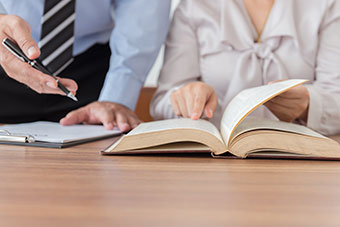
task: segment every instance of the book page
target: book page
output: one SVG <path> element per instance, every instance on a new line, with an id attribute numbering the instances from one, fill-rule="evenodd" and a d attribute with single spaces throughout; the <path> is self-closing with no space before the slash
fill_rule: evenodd
<path id="1" fill-rule="evenodd" d="M 254 117 L 247 117 L 237 126 L 233 133 L 231 137 L 231 141 L 238 136 L 246 132 L 258 130 L 273 130 L 287 132 L 315 137 L 322 138 L 327 138 L 322 135 L 304 126 L 292 123 L 285 122 L 273 120 L 256 118 Z"/>
<path id="2" fill-rule="evenodd" d="M 112 135 L 118 135 L 122 133 L 118 129 L 112 130 L 107 130 L 104 126 L 98 125 L 81 125 L 63 126 L 58 123 L 53 122 L 49 122 L 39 121 L 40 122 L 27 123 L 15 124 L 11 124 L 0 126 L 0 130 L 5 130 L 9 132 L 13 135 L 29 135 L 33 137 L 35 141 L 39 142 L 60 143 L 64 143 L 95 138 L 97 138 Z"/>
<path id="3" fill-rule="evenodd" d="M 171 152 L 175 151 L 181 153 L 189 151 L 185 149 L 184 150 L 182 145 L 197 143 L 200 143 L 200 149 L 194 151 L 207 151 L 223 153 L 226 152 L 226 146 L 217 128 L 213 124 L 208 121 L 200 119 L 201 120 L 195 120 L 184 118 L 179 119 L 173 119 L 142 123 L 126 135 L 125 135 L 102 152 L 104 154 L 124 154 L 137 152 L 140 153 L 148 153 L 161 152 L 169 151 L 171 150 L 163 149 L 165 145 L 166 149 L 172 146 Z"/>
<path id="4" fill-rule="evenodd" d="M 291 158 L 295 157 L 311 158 L 313 157 L 317 159 L 323 158 L 336 159 L 340 159 L 340 145 L 335 141 L 325 137 L 319 137 L 309 136 L 304 134 L 288 133 L 286 131 L 272 130 L 261 129 L 247 132 L 234 138 L 228 148 L 239 157 L 244 158 L 254 154 L 254 157 L 260 154 L 263 158 L 266 154 L 270 158 L 271 153 L 278 152 L 283 152 L 290 154 Z"/>
<path id="5" fill-rule="evenodd" d="M 229 146 L 231 135 L 240 122 L 248 115 L 259 106 L 263 104 L 278 95 L 286 91 L 291 88 L 295 87 L 302 84 L 306 82 L 306 80 L 297 79 L 287 80 L 267 85 L 252 88 L 244 90 L 234 97 L 228 105 L 223 115 L 221 122 L 221 133 L 226 145 Z"/>
<path id="6" fill-rule="evenodd" d="M 185 118 L 181 118 L 179 119 L 174 119 L 158 121 L 143 123 L 141 124 L 129 133 L 130 137 L 132 135 L 136 135 L 144 133 L 155 132 L 174 129 L 192 129 L 204 131 L 209 133 L 213 135 L 217 138 L 223 143 L 224 143 L 222 138 L 218 130 L 213 124 L 208 121 L 200 119 L 198 120 L 194 120 Z"/>
<path id="7" fill-rule="evenodd" d="M 135 149 L 127 150 L 120 152 L 120 154 L 161 154 L 163 153 L 170 154 L 181 153 L 179 154 L 190 153 L 211 153 L 211 149 L 207 146 L 199 143 L 191 142 L 176 142 L 178 143 L 162 144 L 164 145 L 153 146 L 141 149 Z M 106 153 L 107 155 L 108 151 L 103 151 L 104 155 Z M 119 152 L 113 152 L 114 154 L 118 154 Z"/>

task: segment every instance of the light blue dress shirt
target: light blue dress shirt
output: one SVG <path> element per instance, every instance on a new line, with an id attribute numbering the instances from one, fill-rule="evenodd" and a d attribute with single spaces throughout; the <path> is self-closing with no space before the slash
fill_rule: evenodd
<path id="1" fill-rule="evenodd" d="M 105 82 L 100 94 L 99 101 L 109 101 L 122 104 L 133 110 L 135 107 L 141 87 L 157 56 L 160 48 L 165 39 L 168 30 L 169 22 L 169 13 L 171 0 L 77 0 L 76 5 L 75 36 L 75 40 L 73 52 L 75 56 L 87 50 L 93 45 L 97 43 L 105 43 L 110 42 L 111 53 L 110 67 L 106 77 Z M 43 12 L 44 4 L 44 0 L 0 0 L 0 12 L 17 15 L 21 17 L 31 25 L 33 38 L 39 43 L 41 31 L 41 19 Z"/>

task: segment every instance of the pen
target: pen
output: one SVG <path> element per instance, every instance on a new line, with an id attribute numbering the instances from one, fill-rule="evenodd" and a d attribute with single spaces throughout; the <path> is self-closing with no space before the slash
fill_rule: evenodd
<path id="1" fill-rule="evenodd" d="M 28 63 L 30 65 L 34 68 L 52 77 L 57 81 L 58 87 L 58 88 L 64 92 L 67 96 L 75 101 L 79 101 L 78 100 L 64 85 L 59 82 L 58 78 L 51 73 L 43 64 L 36 60 L 32 60 L 28 58 L 20 48 L 13 42 L 10 39 L 6 38 L 2 40 L 2 45 L 6 47 L 11 53 L 24 62 Z"/>

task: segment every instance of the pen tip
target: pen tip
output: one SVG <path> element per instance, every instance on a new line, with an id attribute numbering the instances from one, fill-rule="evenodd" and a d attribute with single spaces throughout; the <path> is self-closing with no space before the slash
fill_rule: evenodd
<path id="1" fill-rule="evenodd" d="M 68 95 L 67 96 L 75 101 L 79 101 L 78 100 L 72 93 L 68 93 Z"/>

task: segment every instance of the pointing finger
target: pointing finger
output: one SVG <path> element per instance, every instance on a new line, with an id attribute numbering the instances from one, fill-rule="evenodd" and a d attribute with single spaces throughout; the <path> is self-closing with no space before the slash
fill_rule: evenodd
<path id="1" fill-rule="evenodd" d="M 213 92 L 211 96 L 209 98 L 205 107 L 205 114 L 208 118 L 212 118 L 214 113 L 216 109 L 218 104 L 218 100 L 217 96 L 215 92 Z"/>

